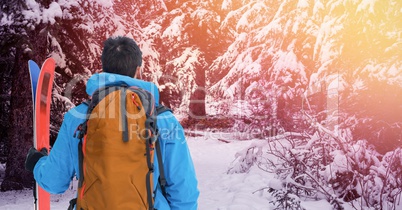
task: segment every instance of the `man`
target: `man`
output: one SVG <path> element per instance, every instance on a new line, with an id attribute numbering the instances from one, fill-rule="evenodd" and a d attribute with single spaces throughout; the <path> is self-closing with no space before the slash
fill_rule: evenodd
<path id="1" fill-rule="evenodd" d="M 182 127 L 171 112 L 164 112 L 157 117 L 157 123 L 158 127 L 161 132 L 159 138 L 166 181 L 165 193 L 158 184 L 154 184 L 154 208 L 161 210 L 178 209 L 188 210 L 197 209 L 197 201 L 199 193 L 197 186 L 197 182 L 194 168 Z M 74 133 L 79 125 L 84 122 L 88 106 L 84 103 L 66 113 L 55 143 L 49 156 L 43 151 L 40 152 L 32 148 L 28 153 L 25 165 L 28 170 L 33 171 L 35 179 L 39 185 L 47 191 L 53 194 L 59 194 L 65 192 L 68 188 L 73 177 L 79 175 L 78 147 L 79 139 L 74 137 Z M 140 75 L 140 69 L 142 62 L 142 53 L 134 40 L 126 37 L 117 37 L 107 39 L 104 43 L 104 47 L 101 58 L 103 73 L 95 74 L 88 80 L 86 90 L 90 96 L 98 89 L 107 85 L 117 85 L 124 84 L 130 86 L 137 86 L 150 92 L 154 95 L 156 106 L 158 105 L 159 97 L 159 93 L 155 84 L 137 79 L 135 78 Z M 153 183 L 158 183 L 159 171 L 156 165 L 153 178 Z M 157 164 L 157 159 L 155 154 L 154 159 L 155 164 Z"/>

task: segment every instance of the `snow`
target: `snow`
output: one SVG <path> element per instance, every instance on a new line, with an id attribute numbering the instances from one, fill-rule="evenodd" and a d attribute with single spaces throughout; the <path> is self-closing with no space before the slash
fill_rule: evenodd
<path id="1" fill-rule="evenodd" d="M 0 26 L 5 26 L 12 25 L 14 23 L 13 16 L 14 15 L 8 15 L 3 13 L 3 17 L 2 17 L 0 22 Z"/>
<path id="2" fill-rule="evenodd" d="M 221 8 L 223 10 L 227 10 L 231 9 L 232 3 L 232 1 L 230 0 L 223 0 Z"/>
<path id="3" fill-rule="evenodd" d="M 183 24 L 184 19 L 184 15 L 182 15 L 174 18 L 171 25 L 163 32 L 162 37 L 169 37 L 167 38 L 177 37 L 179 38 L 181 33 L 181 27 Z M 181 40 L 177 40 L 179 41 Z"/>
<path id="4" fill-rule="evenodd" d="M 52 2 L 49 6 L 49 8 L 41 8 L 39 4 L 36 1 L 32 0 L 27 0 L 26 2 L 28 9 L 24 11 L 22 11 L 22 13 L 25 17 L 25 19 L 29 20 L 33 20 L 37 24 L 41 22 L 44 23 L 48 23 L 53 24 L 57 21 L 56 20 L 55 18 L 60 17 L 58 18 L 62 17 L 63 13 L 63 12 L 60 5 L 56 2 Z"/>
<path id="5" fill-rule="evenodd" d="M 299 0 L 297 4 L 297 7 L 300 8 L 308 8 L 309 6 L 309 2 L 305 0 Z"/>
<path id="6" fill-rule="evenodd" d="M 374 6 L 376 2 L 376 0 L 363 0 L 359 5 L 357 9 L 357 12 L 359 12 L 363 10 L 366 11 L 367 11 L 367 9 L 370 13 L 374 13 Z M 368 9 L 367 8 L 368 6 Z"/>
<path id="7" fill-rule="evenodd" d="M 199 209 L 259 209 L 263 208 L 269 203 L 264 198 L 252 193 L 267 184 L 269 176 L 265 176 L 263 172 L 259 170 L 254 170 L 247 174 L 227 174 L 228 168 L 233 161 L 236 152 L 250 143 L 248 142 L 240 141 L 228 143 L 224 143 L 216 140 L 225 135 L 214 134 L 216 135 L 210 135 L 211 139 L 204 140 L 204 137 L 199 137 L 188 140 L 199 180 L 200 197 L 199 204 Z"/>
<path id="8" fill-rule="evenodd" d="M 299 72 L 300 77 L 306 80 L 306 75 L 304 67 L 302 63 L 297 59 L 297 55 L 292 51 L 280 51 L 276 53 L 275 61 L 272 68 L 277 74 L 276 75 L 277 77 L 281 76 L 280 73 L 284 71 Z M 282 78 L 284 84 L 288 83 L 292 81 L 291 75 L 288 75 L 288 78 Z M 274 78 L 277 79 L 279 78 Z"/>
<path id="9" fill-rule="evenodd" d="M 112 0 L 97 0 L 97 3 L 102 6 L 106 8 L 114 6 L 113 5 L 113 4 Z"/>
<path id="10" fill-rule="evenodd" d="M 212 210 L 216 209 L 223 210 L 239 210 L 250 209 L 248 210 L 272 209 L 272 205 L 269 201 L 270 196 L 266 189 L 269 186 L 275 188 L 281 188 L 280 180 L 274 179 L 274 175 L 261 170 L 257 167 L 252 167 L 248 173 L 239 173 L 227 174 L 228 170 L 234 163 L 235 155 L 244 148 L 252 144 L 262 143 L 262 141 L 257 139 L 249 141 L 241 141 L 231 140 L 231 135 L 224 133 L 200 132 L 198 137 L 188 137 L 188 142 L 194 163 L 199 183 L 200 196 L 198 209 L 203 210 Z M 32 209 L 33 203 L 32 190 L 26 190 L 18 191 L 0 192 L 0 209 L 5 210 L 19 210 Z M 76 193 L 76 181 L 74 181 L 70 188 L 64 194 L 51 196 L 51 210 L 63 210 L 67 208 L 69 200 L 73 198 Z M 318 201 L 301 201 L 301 205 L 308 210 L 332 210 L 330 204 L 324 200 Z M 4 165 L 0 165 L 0 181 L 4 174 Z M 224 137 L 229 143 L 218 141 Z"/>
<path id="11" fill-rule="evenodd" d="M 45 23 L 49 23 L 54 24 L 56 22 L 55 18 L 58 17 L 62 17 L 62 15 L 63 13 L 59 4 L 55 2 L 52 2 L 49 6 L 49 8 L 44 10 L 43 13 L 43 22 Z"/>

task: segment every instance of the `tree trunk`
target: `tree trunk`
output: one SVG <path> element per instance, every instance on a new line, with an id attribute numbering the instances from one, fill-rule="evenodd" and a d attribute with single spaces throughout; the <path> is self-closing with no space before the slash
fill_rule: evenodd
<path id="1" fill-rule="evenodd" d="M 13 58 L 7 55 L 0 53 L 1 58 L 0 59 L 0 137 L 1 135 L 0 142 L 0 163 L 5 163 L 7 159 L 9 148 L 9 133 L 10 127 L 9 122 L 10 116 L 9 118 L 10 112 L 10 100 L 11 82 L 10 75 L 13 63 Z"/>
<path id="2" fill-rule="evenodd" d="M 197 72 L 195 80 L 197 87 L 197 88 L 191 96 L 190 98 L 189 111 L 189 117 L 197 120 L 204 119 L 206 115 L 206 111 L 205 100 L 206 96 L 205 79 L 205 70 L 201 68 L 201 70 Z"/>
<path id="3" fill-rule="evenodd" d="M 14 66 L 12 73 L 12 83 L 11 108 L 10 122 L 11 126 L 10 133 L 10 143 L 11 147 L 8 156 L 6 168 L 6 175 L 1 187 L 1 191 L 14 190 L 19 190 L 25 187 L 32 187 L 33 182 L 32 174 L 24 169 L 24 162 L 27 151 L 32 144 L 32 103 L 29 85 L 29 78 L 27 60 L 23 58 L 22 49 L 20 48 L 16 50 L 16 54 Z"/>
<path id="4" fill-rule="evenodd" d="M 45 29 L 40 33 L 43 28 L 38 25 L 34 31 L 28 31 L 28 38 L 24 37 L 20 37 L 20 41 L 15 48 L 15 55 L 13 68 L 11 74 L 12 83 L 10 105 L 11 109 L 10 118 L 10 126 L 9 141 L 10 149 L 6 165 L 5 178 L 1 185 L 1 191 L 18 190 L 28 187 L 33 187 L 33 174 L 25 169 L 25 165 L 24 164 L 28 149 L 33 145 L 33 120 L 32 95 L 30 85 L 30 78 L 28 68 L 28 60 L 31 59 L 35 61 L 40 65 L 45 60 L 47 45 L 47 32 Z M 27 51 L 26 43 L 32 51 Z"/>

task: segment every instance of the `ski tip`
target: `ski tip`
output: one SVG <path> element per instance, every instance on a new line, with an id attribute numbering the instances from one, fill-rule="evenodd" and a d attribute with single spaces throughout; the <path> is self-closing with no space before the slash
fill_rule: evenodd
<path id="1" fill-rule="evenodd" d="M 29 66 L 33 66 L 40 67 L 38 65 L 35 61 L 31 60 L 28 61 Z"/>
<path id="2" fill-rule="evenodd" d="M 55 62 L 54 58 L 50 57 L 46 59 L 45 62 L 48 62 L 55 63 Z"/>
<path id="3" fill-rule="evenodd" d="M 47 58 L 44 62 L 42 66 L 41 71 L 54 72 L 55 67 L 56 67 L 55 61 L 54 59 L 50 57 L 51 58 Z"/>

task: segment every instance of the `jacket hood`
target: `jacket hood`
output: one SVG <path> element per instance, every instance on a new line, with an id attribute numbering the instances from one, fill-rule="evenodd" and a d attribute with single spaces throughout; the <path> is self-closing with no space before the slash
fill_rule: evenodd
<path id="1" fill-rule="evenodd" d="M 99 73 L 92 75 L 89 79 L 86 86 L 86 91 L 88 95 L 91 95 L 98 89 L 105 86 L 119 85 L 123 85 L 134 86 L 144 89 L 150 92 L 154 97 L 156 105 L 160 104 L 159 103 L 159 92 L 157 86 L 153 83 L 141 80 L 135 79 L 131 77 L 117 74 L 107 73 Z"/>

